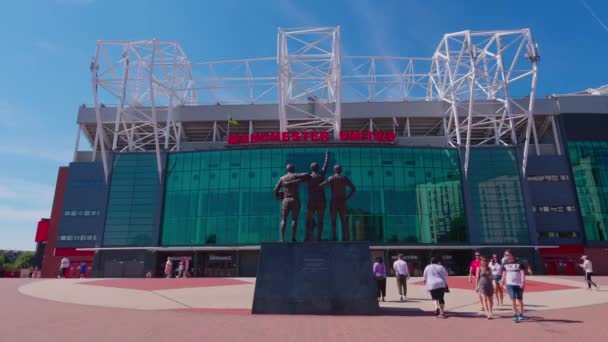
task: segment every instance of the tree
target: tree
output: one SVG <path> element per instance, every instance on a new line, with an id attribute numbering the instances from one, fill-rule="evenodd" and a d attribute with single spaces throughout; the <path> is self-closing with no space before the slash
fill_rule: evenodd
<path id="1" fill-rule="evenodd" d="M 34 262 L 34 252 L 21 252 L 17 257 L 14 262 L 9 264 L 5 264 L 5 268 L 12 269 L 23 269 L 32 267 Z"/>

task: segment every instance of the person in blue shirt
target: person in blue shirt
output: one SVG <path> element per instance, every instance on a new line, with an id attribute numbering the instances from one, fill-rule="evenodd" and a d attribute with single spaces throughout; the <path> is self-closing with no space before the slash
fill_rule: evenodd
<path id="1" fill-rule="evenodd" d="M 87 270 L 87 266 L 86 262 L 82 262 L 80 266 L 80 278 L 85 278 L 86 276 Z"/>

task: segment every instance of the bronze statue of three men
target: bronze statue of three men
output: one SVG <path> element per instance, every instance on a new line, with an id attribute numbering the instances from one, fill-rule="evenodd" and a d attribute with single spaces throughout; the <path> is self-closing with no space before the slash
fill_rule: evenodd
<path id="1" fill-rule="evenodd" d="M 308 201 L 306 223 L 306 241 L 313 241 L 314 217 L 316 213 L 317 236 L 316 240 L 321 241 L 323 229 L 323 222 L 326 206 L 324 187 L 330 184 L 332 192 L 330 206 L 330 210 L 332 225 L 332 240 L 337 241 L 337 217 L 340 216 L 343 241 L 349 241 L 349 235 L 347 221 L 347 201 L 355 194 L 355 187 L 348 177 L 342 175 L 342 168 L 339 164 L 334 166 L 334 175 L 325 180 L 325 176 L 329 159 L 329 152 L 326 152 L 324 164 L 320 171 L 318 163 L 314 162 L 310 165 L 311 173 L 295 173 L 295 168 L 291 163 L 286 166 L 286 174 L 280 178 L 274 190 L 276 198 L 282 202 L 282 209 L 280 235 L 280 242 L 285 241 L 285 231 L 288 218 L 291 213 L 292 241 L 296 242 L 297 222 L 300 210 L 299 191 L 299 184 L 306 181 L 308 188 Z M 346 188 L 350 188 L 350 193 L 346 194 Z"/>

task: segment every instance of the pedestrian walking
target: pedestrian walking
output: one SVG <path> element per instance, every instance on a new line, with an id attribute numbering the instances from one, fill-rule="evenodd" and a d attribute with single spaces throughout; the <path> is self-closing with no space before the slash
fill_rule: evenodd
<path id="1" fill-rule="evenodd" d="M 397 286 L 401 301 L 407 298 L 407 281 L 410 276 L 407 262 L 404 259 L 404 254 L 398 254 L 398 259 L 393 263 L 393 268 L 395 272 Z"/>
<path id="2" fill-rule="evenodd" d="M 492 271 L 489 266 L 487 259 L 485 257 L 481 257 L 479 266 L 477 270 L 476 275 L 477 290 L 482 299 L 482 303 L 487 319 L 493 319 L 493 301 L 494 291 Z"/>
<path id="3" fill-rule="evenodd" d="M 173 263 L 172 262 L 170 258 L 167 258 L 167 260 L 165 264 L 165 267 L 164 272 L 166 276 L 166 278 L 171 278 L 172 276 Z"/>
<path id="4" fill-rule="evenodd" d="M 386 291 L 386 269 L 382 257 L 377 257 L 373 266 L 373 273 L 376 280 L 378 292 L 378 301 L 385 301 Z"/>
<path id="5" fill-rule="evenodd" d="M 176 278 L 179 278 L 183 276 L 184 269 L 184 265 L 183 261 L 180 261 L 179 264 L 177 272 L 177 274 Z"/>
<path id="6" fill-rule="evenodd" d="M 583 260 L 583 263 L 579 265 L 584 271 L 585 273 L 585 280 L 587 284 L 587 290 L 591 290 L 591 285 L 595 286 L 596 290 L 600 290 L 596 283 L 593 282 L 592 279 L 593 270 L 592 263 L 586 255 L 581 256 L 581 260 Z"/>
<path id="7" fill-rule="evenodd" d="M 426 266 L 423 273 L 423 278 L 425 285 L 431 296 L 434 306 L 434 312 L 436 317 L 441 318 L 445 318 L 445 303 L 444 296 L 449 290 L 447 279 L 448 275 L 444 267 L 440 265 L 437 258 L 432 257 L 429 265 Z"/>
<path id="8" fill-rule="evenodd" d="M 503 269 L 502 286 L 506 285 L 507 290 L 512 303 L 513 321 L 518 322 L 524 319 L 523 313 L 524 309 L 523 295 L 525 286 L 526 268 L 520 261 L 516 259 L 510 250 L 505 251 L 506 262 L 503 263 Z"/>
<path id="9" fill-rule="evenodd" d="M 80 277 L 81 279 L 86 278 L 87 269 L 87 265 L 86 262 L 81 262 L 80 269 Z"/>
<path id="10" fill-rule="evenodd" d="M 187 258 L 183 258 L 184 270 L 182 275 L 185 279 L 186 278 L 190 276 L 189 271 L 189 259 Z"/>
<path id="11" fill-rule="evenodd" d="M 41 272 L 39 268 L 37 267 L 39 266 L 35 266 L 33 272 L 32 277 L 35 278 L 40 278 L 40 274 Z"/>
<path id="12" fill-rule="evenodd" d="M 503 265 L 499 262 L 497 254 L 493 254 L 491 262 L 490 261 L 489 266 L 492 272 L 493 280 L 494 291 L 496 298 L 497 304 L 502 305 L 504 300 L 504 296 L 503 289 L 501 285 Z"/>
<path id="13" fill-rule="evenodd" d="M 70 261 L 69 258 L 65 257 L 63 257 L 60 262 L 60 268 L 58 278 L 65 278 L 70 265 Z"/>
<path id="14" fill-rule="evenodd" d="M 469 269 L 469 275 L 468 282 L 471 283 L 473 279 L 477 273 L 477 270 L 479 267 L 481 256 L 480 252 L 479 251 L 475 251 L 475 256 L 473 260 L 471 261 Z M 478 298 L 481 305 L 481 307 L 480 311 L 484 311 L 484 307 L 483 307 L 481 295 L 477 292 Z M 477 289 L 477 283 L 475 283 L 473 288 Z"/>

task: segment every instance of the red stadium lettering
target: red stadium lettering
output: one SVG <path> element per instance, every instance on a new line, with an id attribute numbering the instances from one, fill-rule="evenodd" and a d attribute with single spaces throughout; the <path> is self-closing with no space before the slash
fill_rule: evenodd
<path id="1" fill-rule="evenodd" d="M 250 136 L 250 142 L 253 143 L 257 143 L 258 141 L 258 134 L 256 133 L 252 133 Z"/>
<path id="2" fill-rule="evenodd" d="M 327 131 L 304 131 L 300 132 L 264 132 L 248 134 L 228 134 L 228 144 L 259 143 L 282 142 L 296 142 L 307 141 L 318 142 L 320 141 L 325 142 L 331 141 L 331 134 Z M 391 142 L 396 139 L 396 134 L 392 131 L 341 131 L 338 137 L 340 141 L 366 141 Z"/>
<path id="3" fill-rule="evenodd" d="M 270 135 L 270 141 L 273 142 L 277 142 L 281 140 L 280 137 L 280 132 L 271 132 Z"/>
<path id="4" fill-rule="evenodd" d="M 231 144 L 238 144 L 239 142 L 239 135 L 237 134 L 229 134 L 228 139 L 228 143 Z"/>

